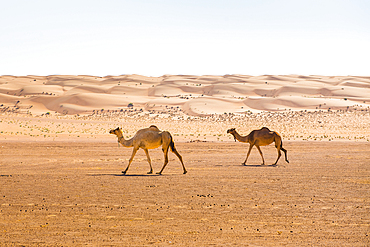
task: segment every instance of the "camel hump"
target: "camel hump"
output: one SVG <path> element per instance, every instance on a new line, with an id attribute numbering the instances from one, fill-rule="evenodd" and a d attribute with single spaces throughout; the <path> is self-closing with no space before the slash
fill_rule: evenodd
<path id="1" fill-rule="evenodd" d="M 261 131 L 265 131 L 269 132 L 269 134 L 273 135 L 278 134 L 274 131 L 271 131 L 270 129 L 266 127 L 263 127 L 259 130 Z"/>
<path id="2" fill-rule="evenodd" d="M 148 128 L 154 130 L 158 130 L 159 132 L 159 128 L 157 126 L 153 125 L 152 125 Z"/>

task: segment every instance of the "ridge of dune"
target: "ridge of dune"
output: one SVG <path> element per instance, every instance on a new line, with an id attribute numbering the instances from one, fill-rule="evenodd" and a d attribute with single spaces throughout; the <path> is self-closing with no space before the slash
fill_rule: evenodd
<path id="1" fill-rule="evenodd" d="M 133 108 L 139 110 L 159 110 L 166 111 L 169 106 L 174 107 L 189 115 L 203 115 L 228 113 L 242 113 L 250 111 L 257 111 L 314 110 L 341 109 L 356 106 L 370 108 L 370 77 L 362 76 L 324 76 L 314 75 L 310 76 L 296 75 L 263 75 L 259 76 L 239 75 L 226 75 L 222 76 L 210 75 L 203 76 L 185 75 L 166 75 L 159 77 L 149 77 L 138 75 L 107 76 L 103 77 L 85 75 L 15 76 L 0 76 L 0 101 L 2 111 L 17 111 L 38 114 L 49 112 L 60 114 L 88 114 L 96 110 L 124 110 Z"/>

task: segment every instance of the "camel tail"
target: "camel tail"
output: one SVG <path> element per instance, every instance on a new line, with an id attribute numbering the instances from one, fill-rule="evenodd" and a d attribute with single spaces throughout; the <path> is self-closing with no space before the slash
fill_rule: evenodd
<path id="1" fill-rule="evenodd" d="M 177 151 L 175 147 L 175 146 L 172 135 L 168 132 L 166 131 L 162 132 L 165 134 L 166 134 L 166 135 L 169 140 L 169 147 L 170 147 L 172 152 L 176 153 Z"/>
<path id="2" fill-rule="evenodd" d="M 176 151 L 175 145 L 173 139 L 171 135 L 170 147 L 172 152 Z"/>

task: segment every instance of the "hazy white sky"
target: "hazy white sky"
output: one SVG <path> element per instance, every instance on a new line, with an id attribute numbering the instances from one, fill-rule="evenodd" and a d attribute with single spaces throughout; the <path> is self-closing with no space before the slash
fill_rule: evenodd
<path id="1" fill-rule="evenodd" d="M 130 0 L 11 0 L 0 0 L 0 75 L 38 75 L 67 74 L 78 75 L 85 74 L 101 76 L 109 75 L 136 74 L 151 76 L 159 76 L 165 74 L 184 74 L 205 75 L 244 74 L 251 75 L 276 74 L 370 75 L 370 0 Z"/>

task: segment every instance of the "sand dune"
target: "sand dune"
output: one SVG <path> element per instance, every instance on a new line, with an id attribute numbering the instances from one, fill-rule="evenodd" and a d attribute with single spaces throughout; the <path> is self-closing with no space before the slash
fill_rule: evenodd
<path id="1" fill-rule="evenodd" d="M 82 75 L 78 76 L 60 75 L 51 76 L 0 76 L 0 103 L 9 110 L 27 109 L 27 112 L 34 114 L 43 114 L 47 112 L 63 114 L 88 114 L 95 110 L 115 110 L 128 109 L 128 105 L 132 103 L 134 108 L 143 110 L 156 109 L 164 109 L 169 106 L 178 108 L 188 115 L 202 115 L 217 114 L 227 112 L 236 113 L 266 111 L 306 110 L 329 109 L 344 109 L 357 105 L 367 108 L 370 104 L 370 77 L 346 76 L 330 76 L 270 75 L 257 76 L 239 75 L 212 76 L 166 75 L 160 77 L 148 77 L 137 75 L 129 75 L 98 77 Z"/>

